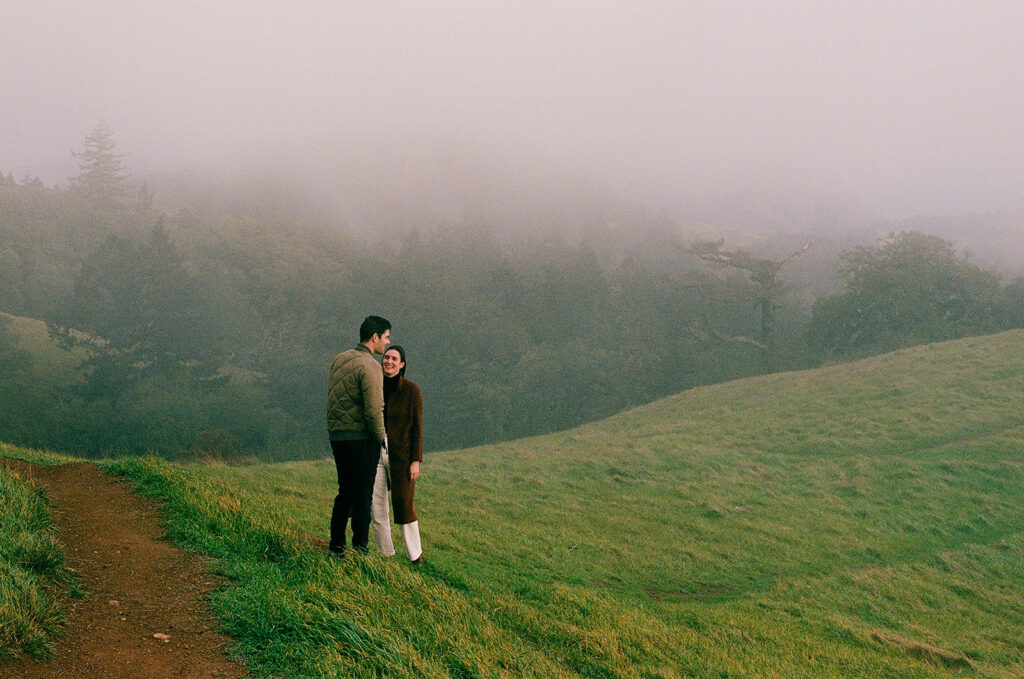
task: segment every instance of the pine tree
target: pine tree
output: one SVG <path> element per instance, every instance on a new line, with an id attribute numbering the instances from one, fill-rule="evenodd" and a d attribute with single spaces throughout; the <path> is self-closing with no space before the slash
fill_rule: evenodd
<path id="1" fill-rule="evenodd" d="M 105 209 L 113 209 L 123 206 L 133 192 L 128 183 L 128 177 L 121 164 L 121 159 L 125 154 L 115 153 L 115 144 L 112 132 L 104 121 L 100 121 L 86 138 L 81 152 L 71 152 L 79 161 L 80 174 L 71 180 L 72 187 L 80 191 L 96 206 Z"/>

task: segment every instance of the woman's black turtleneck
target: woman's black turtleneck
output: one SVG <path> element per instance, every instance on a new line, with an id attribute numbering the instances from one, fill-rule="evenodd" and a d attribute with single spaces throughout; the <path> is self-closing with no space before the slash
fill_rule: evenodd
<path id="1" fill-rule="evenodd" d="M 399 382 L 401 378 L 399 374 L 393 377 L 389 377 L 385 375 L 383 379 L 383 392 L 385 403 L 389 399 L 391 395 L 398 387 Z"/>

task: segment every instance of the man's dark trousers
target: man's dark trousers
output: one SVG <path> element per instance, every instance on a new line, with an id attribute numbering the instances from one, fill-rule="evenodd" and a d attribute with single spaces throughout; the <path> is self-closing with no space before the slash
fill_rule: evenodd
<path id="1" fill-rule="evenodd" d="M 352 440 L 348 441 L 331 441 L 338 477 L 339 492 L 335 499 L 331 521 L 330 551 L 338 553 L 344 551 L 346 543 L 346 527 L 350 516 L 352 521 L 352 546 L 364 552 L 368 550 L 368 538 L 371 519 L 371 507 L 373 487 L 380 455 L 380 442 L 373 440 Z"/>

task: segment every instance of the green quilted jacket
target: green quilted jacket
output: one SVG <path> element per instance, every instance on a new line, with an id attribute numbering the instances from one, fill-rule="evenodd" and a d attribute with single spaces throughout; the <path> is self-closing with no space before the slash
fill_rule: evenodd
<path id="1" fill-rule="evenodd" d="M 360 343 L 354 348 L 340 353 L 334 360 L 330 368 L 326 414 L 328 428 L 331 440 L 356 440 L 365 439 L 383 441 L 386 437 L 383 416 L 383 373 L 380 365 L 366 346 Z"/>

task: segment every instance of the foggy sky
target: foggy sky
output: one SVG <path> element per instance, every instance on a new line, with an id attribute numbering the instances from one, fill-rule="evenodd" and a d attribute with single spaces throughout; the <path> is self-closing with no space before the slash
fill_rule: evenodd
<path id="1" fill-rule="evenodd" d="M 353 138 L 383 145 L 429 139 L 589 172 L 625 195 L 655 207 L 676 202 L 681 195 L 734 184 L 823 190 L 855 196 L 886 217 L 1024 210 L 1024 1 L 858 1 L 786 0 L 495 2 L 476 0 L 413 2 L 176 0 L 169 2 L 7 0 L 0 5 L 0 170 L 63 186 L 78 169 L 71 153 L 100 119 L 109 123 L 133 173 L 176 171 L 234 160 L 270 163 L 281 150 L 302 151 Z"/>

